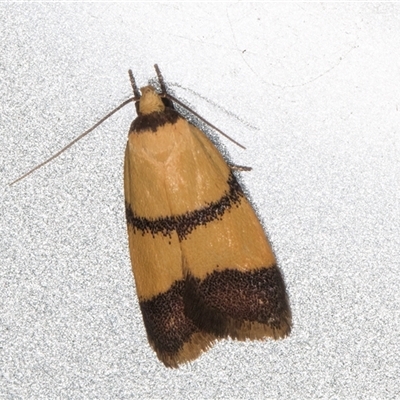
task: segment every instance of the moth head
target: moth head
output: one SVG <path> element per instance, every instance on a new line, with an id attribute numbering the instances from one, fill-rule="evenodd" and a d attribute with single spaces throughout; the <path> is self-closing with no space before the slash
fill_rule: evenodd
<path id="1" fill-rule="evenodd" d="M 165 110 L 165 106 L 160 96 L 152 86 L 147 86 L 140 89 L 142 94 L 142 95 L 139 101 L 139 113 L 143 115 L 149 114 L 155 112 L 162 112 Z"/>

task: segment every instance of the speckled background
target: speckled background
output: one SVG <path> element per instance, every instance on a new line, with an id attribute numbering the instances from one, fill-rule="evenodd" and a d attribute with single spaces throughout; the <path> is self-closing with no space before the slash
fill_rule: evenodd
<path id="1" fill-rule="evenodd" d="M 192 4 L 173 3 L 101 4 L 4 3 L 0 4 L 0 399 L 212 399 L 399 398 L 400 269 L 400 6 L 394 3 L 261 4 L 240 2 Z M 246 152 L 221 138 L 234 163 L 253 167 L 253 171 L 240 174 L 270 236 L 285 279 L 293 313 L 293 331 L 289 338 L 276 342 L 241 343 L 224 340 L 193 363 L 178 370 L 165 369 L 148 346 L 135 292 L 128 252 L 124 208 L 122 166 L 127 133 L 135 112 L 131 104 L 57 159 L 12 187 L 7 184 L 50 156 L 132 94 L 126 70 L 132 68 L 140 86 L 154 77 L 153 63 L 159 63 L 170 89 L 213 123 L 247 147 Z"/>

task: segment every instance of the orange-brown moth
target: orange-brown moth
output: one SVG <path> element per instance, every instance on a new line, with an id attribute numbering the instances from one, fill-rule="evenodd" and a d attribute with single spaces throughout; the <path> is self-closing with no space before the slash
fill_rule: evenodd
<path id="1" fill-rule="evenodd" d="M 214 145 L 201 130 L 191 124 L 176 111 L 171 100 L 183 104 L 168 94 L 159 69 L 155 66 L 162 90 L 160 95 L 152 86 L 143 87 L 140 94 L 131 72 L 130 77 L 135 97 L 123 103 L 94 126 L 72 142 L 69 147 L 130 101 L 136 101 L 137 118 L 131 124 L 125 153 L 124 174 L 124 185 L 129 248 L 138 297 L 149 342 L 160 360 L 168 367 L 176 367 L 197 357 L 212 346 L 217 339 L 229 337 L 237 340 L 275 338 L 283 338 L 290 333 L 291 315 L 283 279 L 267 237 L 252 207 L 246 198 L 232 170 Z M 36 169 L 59 155 L 64 149 L 34 169 Z"/>
<path id="2" fill-rule="evenodd" d="M 194 359 L 211 346 L 216 339 L 227 337 L 240 340 L 250 339 L 281 338 L 289 334 L 291 317 L 283 280 L 270 245 L 261 225 L 229 166 L 217 149 L 205 134 L 185 119 L 151 87 L 141 88 L 142 95 L 137 105 L 138 116 L 131 125 L 125 154 L 124 183 L 130 255 L 137 291 L 149 342 L 162 362 L 170 368 Z M 167 91 L 158 72 L 163 96 Z"/>

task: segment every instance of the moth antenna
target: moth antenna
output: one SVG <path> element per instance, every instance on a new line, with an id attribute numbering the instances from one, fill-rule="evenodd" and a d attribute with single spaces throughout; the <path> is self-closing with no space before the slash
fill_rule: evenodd
<path id="1" fill-rule="evenodd" d="M 130 80 L 134 95 L 137 100 L 139 100 L 141 96 L 140 92 L 137 86 L 131 69 L 129 69 L 128 72 Z"/>
<path id="2" fill-rule="evenodd" d="M 164 79 L 159 68 L 157 64 L 155 64 L 154 67 L 156 71 L 158 79 L 160 84 L 161 90 L 161 95 L 167 97 L 166 95 L 167 95 L 166 87 Z"/>
<path id="3" fill-rule="evenodd" d="M 243 149 L 247 149 L 245 147 L 235 140 L 211 123 L 201 116 L 196 112 L 179 100 L 173 96 L 165 92 L 164 96 L 170 100 L 177 103 L 178 104 L 190 112 L 195 116 L 201 120 L 215 130 L 232 142 Z"/>
<path id="4" fill-rule="evenodd" d="M 91 132 L 101 124 L 115 113 L 126 105 L 133 101 L 137 100 L 136 96 L 125 101 L 109 113 L 94 125 L 72 141 L 66 146 L 59 151 L 48 159 L 35 167 L 20 177 L 9 184 L 9 186 L 14 184 L 23 179 L 32 173 L 45 165 L 57 157 L 85 136 Z"/>
<path id="5" fill-rule="evenodd" d="M 173 96 L 167 93 L 165 82 L 157 63 L 154 67 L 156 71 L 157 75 L 161 88 L 161 96 L 162 96 L 178 104 L 190 112 L 195 116 L 201 120 L 215 130 L 232 142 L 244 149 L 247 149 L 245 147 L 226 134 L 214 125 L 201 116 L 196 112 L 177 99 Z"/>

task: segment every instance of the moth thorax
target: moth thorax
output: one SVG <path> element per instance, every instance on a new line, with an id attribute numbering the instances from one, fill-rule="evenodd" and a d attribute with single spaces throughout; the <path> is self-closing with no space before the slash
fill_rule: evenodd
<path id="1" fill-rule="evenodd" d="M 148 114 L 155 112 L 160 112 L 164 111 L 165 107 L 160 96 L 158 94 L 153 87 L 149 86 L 141 88 L 142 97 L 140 98 L 139 107 L 139 113 L 143 115 Z"/>

